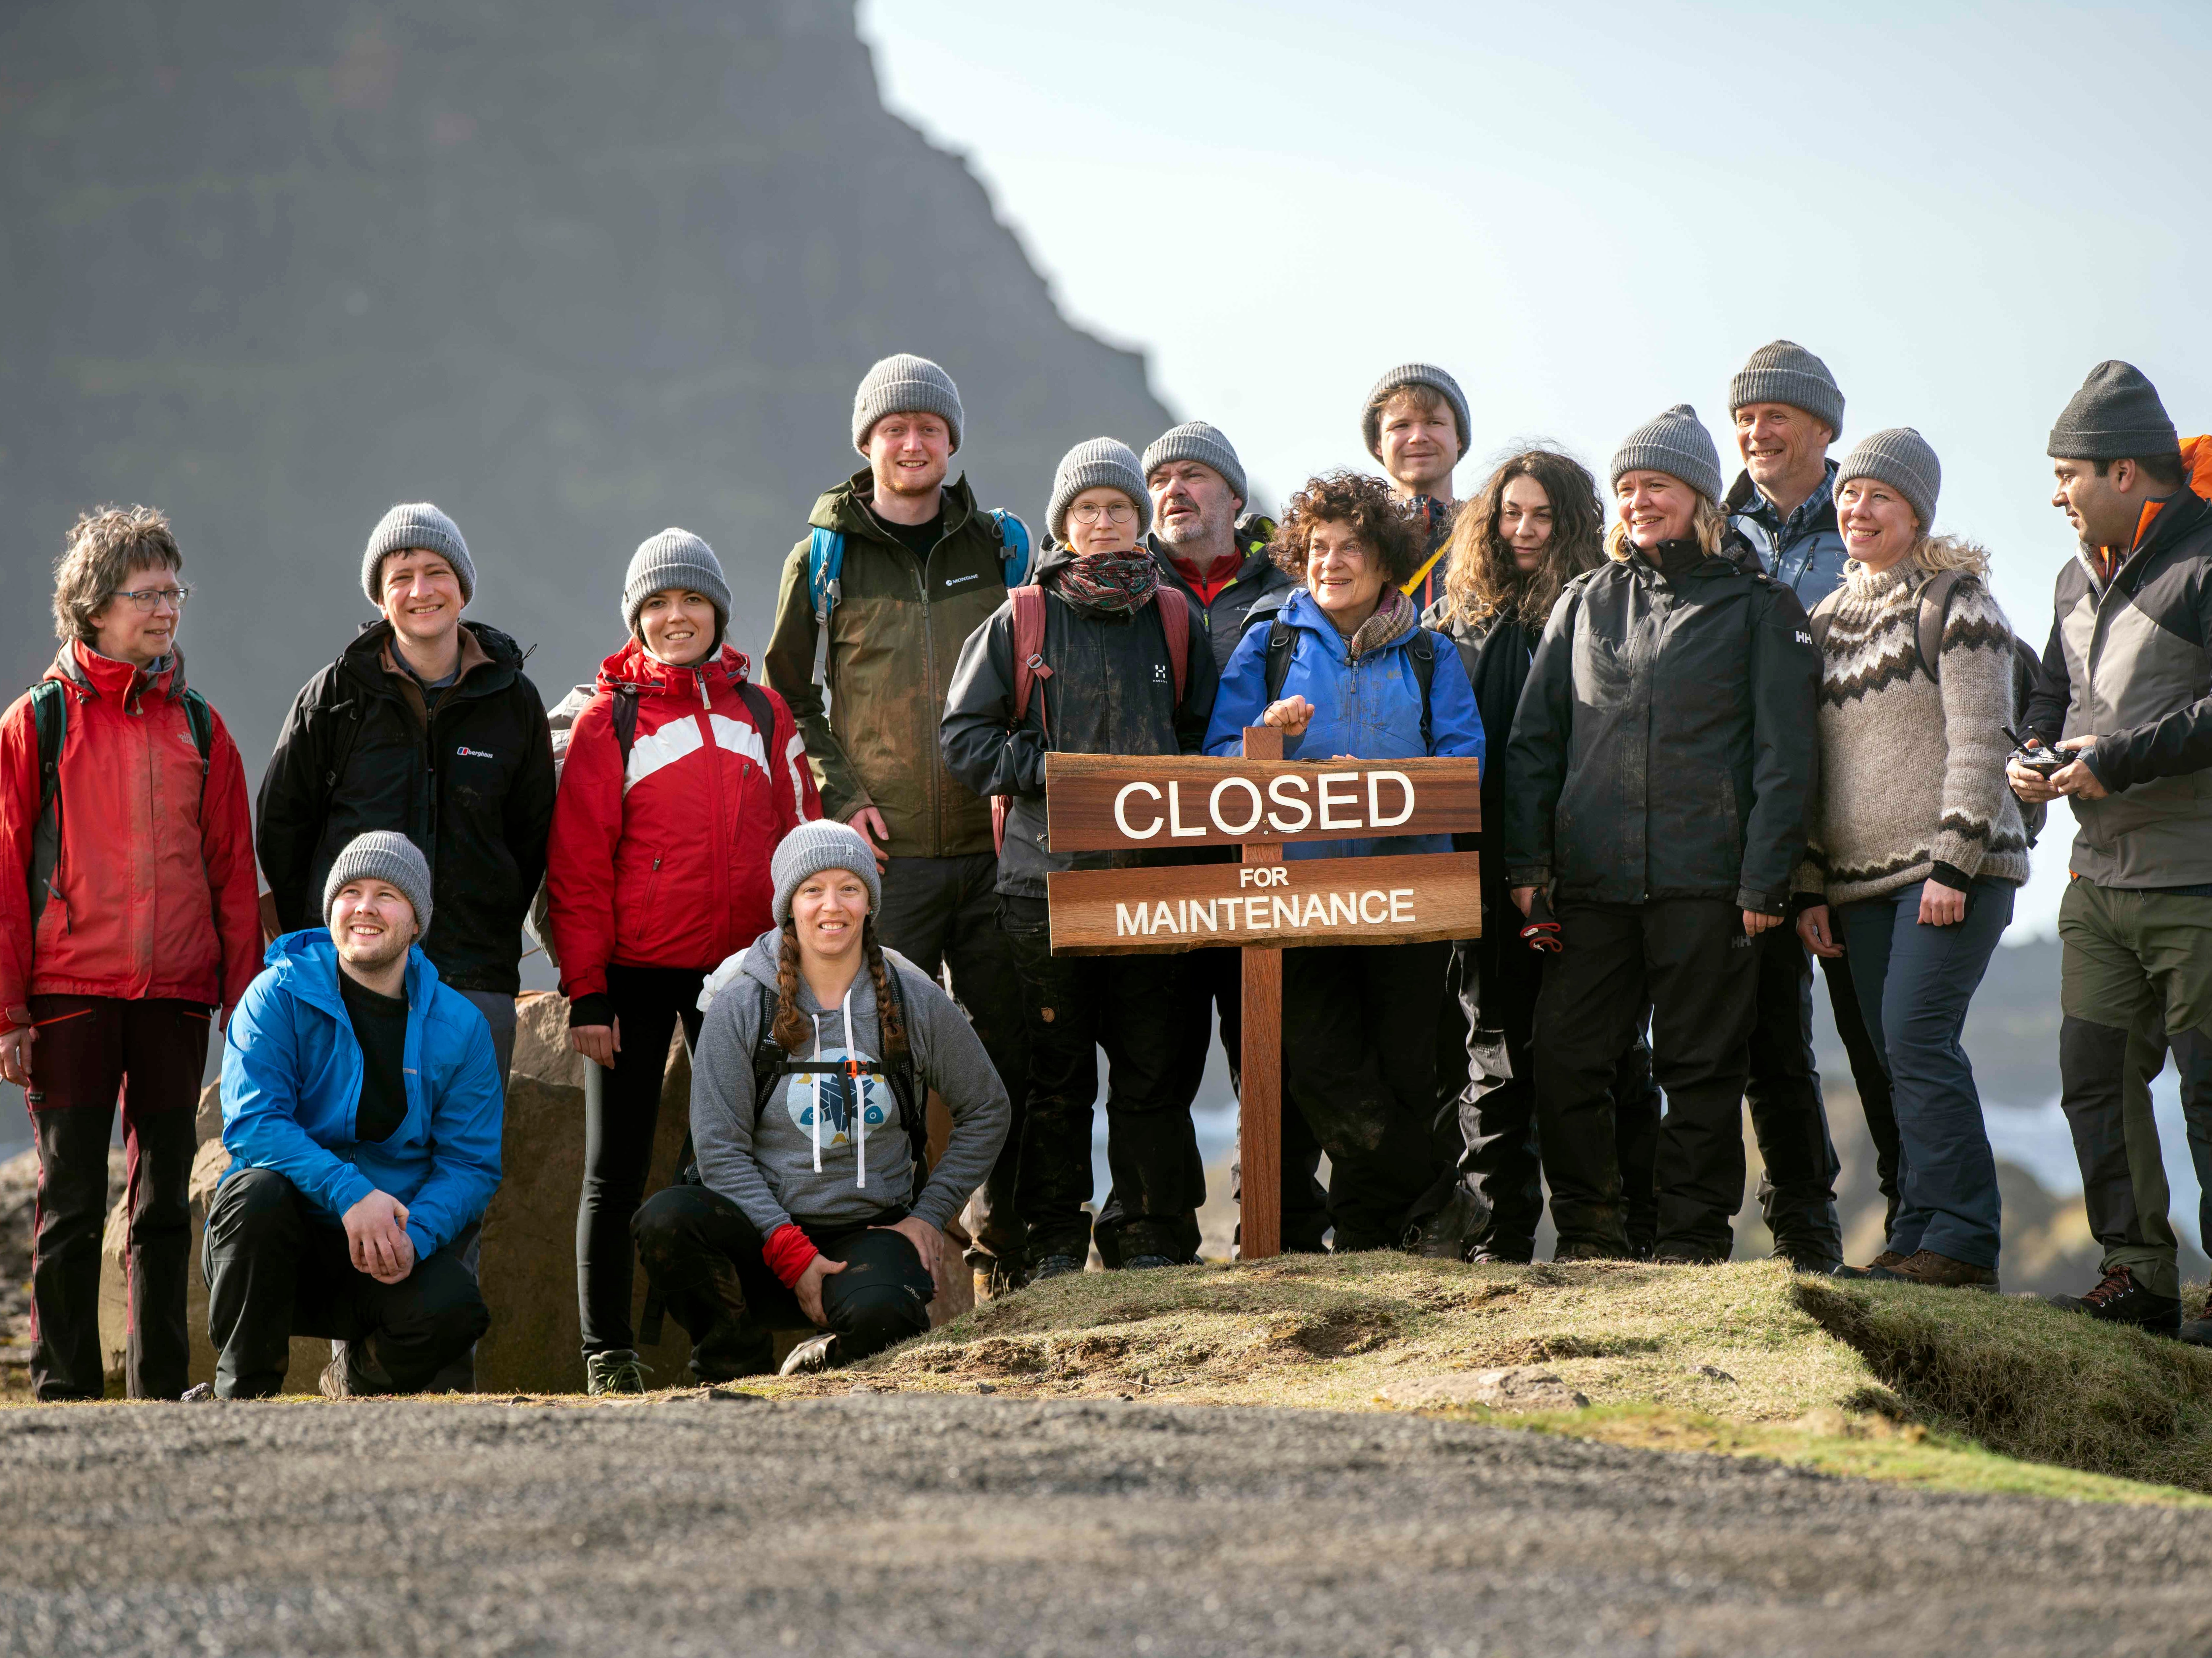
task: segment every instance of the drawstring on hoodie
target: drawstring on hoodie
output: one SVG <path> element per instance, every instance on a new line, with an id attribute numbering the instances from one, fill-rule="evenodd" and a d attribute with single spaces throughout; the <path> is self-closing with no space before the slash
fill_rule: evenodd
<path id="1" fill-rule="evenodd" d="M 852 1094 L 852 1105 L 856 1125 L 857 1169 L 856 1187 L 865 1188 L 866 1177 L 866 1103 L 864 1076 L 848 1054 L 854 1033 L 851 1008 L 852 989 L 849 985 L 840 1006 L 848 1055 L 845 1071 Z M 813 1172 L 822 1172 L 822 1121 L 824 1112 L 822 1080 L 817 1073 L 814 1106 L 811 1117 Z M 813 1061 L 819 1064 L 823 1060 L 820 1013 L 811 1015 L 814 1030 Z"/>

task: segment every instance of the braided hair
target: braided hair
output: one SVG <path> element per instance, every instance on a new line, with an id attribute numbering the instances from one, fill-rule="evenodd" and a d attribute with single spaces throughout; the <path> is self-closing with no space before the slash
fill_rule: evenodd
<path id="1" fill-rule="evenodd" d="M 789 1054 L 801 1054 L 812 1042 L 812 1026 L 798 1007 L 799 952 L 794 922 L 786 921 L 781 930 L 777 975 L 777 1008 L 770 1035 Z M 905 1060 L 908 1041 L 900 1001 L 893 995 L 889 976 L 891 970 L 884 958 L 872 914 L 863 922 L 862 949 L 874 993 L 885 1065 Z"/>

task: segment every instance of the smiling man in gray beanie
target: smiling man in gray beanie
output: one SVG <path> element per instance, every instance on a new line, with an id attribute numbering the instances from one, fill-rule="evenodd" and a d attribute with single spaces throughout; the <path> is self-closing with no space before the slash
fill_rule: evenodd
<path id="1" fill-rule="evenodd" d="M 1425 562 L 1406 591 L 1422 612 L 1443 595 L 1448 565 L 1445 551 L 1455 507 L 1452 473 L 1471 446 L 1471 410 L 1455 377 L 1436 365 L 1411 361 L 1385 372 L 1370 390 L 1362 412 L 1361 432 L 1368 452 L 1382 465 L 1395 494 L 1422 514 L 1427 527 Z"/>
<path id="2" fill-rule="evenodd" d="M 2047 444 L 2057 485 L 2051 503 L 2064 512 L 2080 545 L 2057 578 L 2053 622 L 2026 723 L 2031 734 L 2069 757 L 2049 779 L 2015 763 L 2008 771 L 2016 794 L 2032 802 L 2067 796 L 2077 826 L 2060 914 L 2062 1021 L 2058 1044 L 2063 1098 L 2081 1168 L 2089 1225 L 2103 1251 L 2101 1281 L 2082 1296 L 2055 1297 L 2057 1304 L 2106 1321 L 2135 1324 L 2212 1346 L 2212 1305 L 2184 1323 L 2174 1236 L 2148 1085 L 2170 1047 L 2180 1072 L 2183 1108 L 2192 1143 L 2212 1133 L 2212 506 L 2197 491 L 2175 428 L 2151 382 L 2132 364 L 2111 360 L 2095 366 L 2057 418 Z M 2199 1223 L 2212 1221 L 2212 1187 L 2206 1188 Z M 2190 456 L 2201 465 L 2208 440 L 2196 438 Z"/>
<path id="3" fill-rule="evenodd" d="M 986 1287 L 1010 1288 L 1026 1270 L 1011 1195 L 1026 1067 L 1014 966 L 994 920 L 996 859 L 990 808 L 948 772 L 936 736 L 960 647 L 1027 575 L 1029 532 L 1016 516 L 981 509 L 965 477 L 947 478 L 966 432 L 965 412 L 952 377 L 929 359 L 901 353 L 875 362 L 855 389 L 849 438 L 866 465 L 819 497 L 783 568 L 764 677 L 795 715 L 826 815 L 852 825 L 873 846 L 885 894 L 877 920 L 885 943 L 934 977 L 950 969 L 955 993 L 1009 1086 L 1018 1130 L 976 1204 L 980 1230 L 969 1258 Z"/>

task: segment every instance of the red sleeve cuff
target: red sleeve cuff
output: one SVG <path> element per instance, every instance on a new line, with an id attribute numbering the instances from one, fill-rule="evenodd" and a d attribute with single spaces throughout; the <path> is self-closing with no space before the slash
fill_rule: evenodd
<path id="1" fill-rule="evenodd" d="M 804 1231 L 796 1224 L 787 1222 L 771 1234 L 763 1245 L 763 1261 L 787 1288 L 793 1288 L 819 1253 Z"/>

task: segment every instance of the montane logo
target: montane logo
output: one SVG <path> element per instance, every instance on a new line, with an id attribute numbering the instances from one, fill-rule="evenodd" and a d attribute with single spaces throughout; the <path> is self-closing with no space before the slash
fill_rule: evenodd
<path id="1" fill-rule="evenodd" d="M 495 756 L 489 751 L 474 750 L 465 745 L 461 745 L 456 749 L 457 756 L 490 759 Z"/>
<path id="2" fill-rule="evenodd" d="M 978 580 L 978 574 L 972 573 L 947 579 L 944 585 L 949 589 L 969 581 Z"/>

